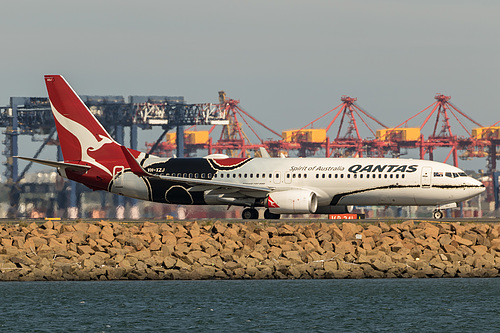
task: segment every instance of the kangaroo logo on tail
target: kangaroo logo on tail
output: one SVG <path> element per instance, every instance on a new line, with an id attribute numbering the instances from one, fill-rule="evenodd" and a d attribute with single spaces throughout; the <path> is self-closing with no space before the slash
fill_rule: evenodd
<path id="1" fill-rule="evenodd" d="M 91 164 L 101 169 L 107 173 L 111 176 L 112 174 L 110 170 L 100 163 L 96 161 L 93 157 L 89 156 L 88 151 L 95 152 L 102 148 L 105 144 L 114 143 L 114 141 L 108 137 L 98 134 L 101 140 L 99 141 L 95 138 L 94 134 L 91 132 L 84 126 L 72 120 L 61 115 L 56 108 L 52 106 L 53 115 L 57 122 L 69 132 L 73 134 L 80 143 L 81 151 L 81 155 L 80 160 Z"/>
<path id="2" fill-rule="evenodd" d="M 46 75 L 45 79 L 53 114 L 56 121 L 56 125 L 65 162 L 86 162 L 96 167 L 112 177 L 113 166 L 123 163 L 122 166 L 127 166 L 126 162 L 119 144 L 114 140 L 111 137 L 90 111 L 80 98 L 62 76 L 58 75 Z"/>

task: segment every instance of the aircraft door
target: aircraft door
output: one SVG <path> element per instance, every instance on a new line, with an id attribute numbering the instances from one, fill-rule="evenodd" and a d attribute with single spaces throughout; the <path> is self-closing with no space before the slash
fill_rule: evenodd
<path id="1" fill-rule="evenodd" d="M 285 172 L 284 177 L 284 183 L 289 184 L 291 184 L 292 180 L 292 173 L 290 172 Z"/>
<path id="2" fill-rule="evenodd" d="M 432 168 L 430 167 L 424 167 L 422 168 L 421 177 L 421 182 L 422 188 L 429 188 L 431 185 L 431 180 Z"/>
<path id="3" fill-rule="evenodd" d="M 275 184 L 280 184 L 281 182 L 281 172 L 277 171 L 273 172 L 273 180 Z"/>
<path id="4" fill-rule="evenodd" d="M 124 177 L 123 176 L 124 166 L 114 166 L 113 169 L 113 178 L 114 184 L 112 184 L 116 187 L 122 188 L 123 186 L 123 181 Z"/>

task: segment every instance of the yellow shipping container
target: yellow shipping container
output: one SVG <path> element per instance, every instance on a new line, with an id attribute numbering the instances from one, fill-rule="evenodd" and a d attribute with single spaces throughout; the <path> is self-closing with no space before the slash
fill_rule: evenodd
<path id="1" fill-rule="evenodd" d="M 208 142 L 209 140 L 209 132 L 207 131 L 185 131 L 184 134 L 185 143 L 188 144 L 204 144 Z M 176 143 L 176 134 L 177 133 L 173 132 L 171 133 L 167 133 L 166 136 L 166 140 L 167 144 L 171 144 L 175 145 Z"/>
<path id="2" fill-rule="evenodd" d="M 300 131 L 303 136 L 305 139 L 304 141 L 317 143 L 324 142 L 326 139 L 326 129 L 308 129 Z"/>
<path id="3" fill-rule="evenodd" d="M 186 131 L 185 134 L 185 143 L 188 144 L 204 144 L 208 142 L 209 140 L 209 131 Z"/>
<path id="4" fill-rule="evenodd" d="M 166 136 L 166 140 L 167 144 L 176 144 L 176 133 L 174 132 L 172 133 L 167 133 Z"/>
<path id="5" fill-rule="evenodd" d="M 386 129 L 376 130 L 376 135 L 377 139 L 384 141 L 394 140 L 407 141 L 416 141 L 420 139 L 420 128 L 390 128 Z"/>
<path id="6" fill-rule="evenodd" d="M 326 141 L 326 129 L 304 129 L 300 130 L 290 130 L 282 131 L 282 139 L 286 142 L 299 142 L 297 141 L 320 143 Z"/>
<path id="7" fill-rule="evenodd" d="M 284 130 L 286 131 L 282 131 L 282 137 L 283 141 L 287 142 L 291 142 L 295 140 L 295 137 L 297 130 Z"/>
<path id="8" fill-rule="evenodd" d="M 500 127 L 482 127 L 480 128 L 474 128 L 472 131 L 472 135 L 474 138 L 481 139 L 488 139 L 486 138 L 496 139 L 500 138 Z"/>

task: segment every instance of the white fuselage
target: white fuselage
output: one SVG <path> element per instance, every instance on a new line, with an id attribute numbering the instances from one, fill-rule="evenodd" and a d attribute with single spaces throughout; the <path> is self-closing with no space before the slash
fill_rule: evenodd
<path id="1" fill-rule="evenodd" d="M 226 170 L 216 170 L 212 173 L 203 174 L 203 178 L 208 178 L 215 182 L 257 187 L 269 189 L 273 192 L 287 191 L 296 189 L 309 190 L 316 194 L 319 207 L 333 205 L 441 205 L 466 200 L 484 191 L 484 184 L 466 175 L 461 169 L 442 163 L 424 160 L 381 158 L 254 158 L 238 167 Z M 181 172 L 177 170 L 169 170 L 168 166 L 161 171 L 162 175 L 184 178 L 201 178 L 202 175 L 195 172 Z M 144 166 L 147 171 L 149 165 L 158 165 L 162 158 L 145 158 Z M 241 192 L 250 197 L 257 197 L 261 195 L 251 190 Z M 212 165 L 218 161 L 209 159 Z"/>

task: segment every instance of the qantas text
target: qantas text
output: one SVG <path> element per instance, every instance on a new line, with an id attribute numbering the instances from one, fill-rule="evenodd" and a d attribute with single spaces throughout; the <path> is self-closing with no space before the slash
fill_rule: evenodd
<path id="1" fill-rule="evenodd" d="M 348 171 L 353 173 L 364 172 L 404 172 L 411 173 L 417 171 L 417 165 L 365 165 L 365 166 L 357 164 L 358 165 L 353 165 L 348 168 Z"/>

